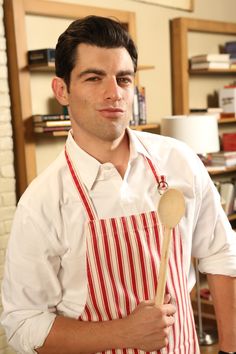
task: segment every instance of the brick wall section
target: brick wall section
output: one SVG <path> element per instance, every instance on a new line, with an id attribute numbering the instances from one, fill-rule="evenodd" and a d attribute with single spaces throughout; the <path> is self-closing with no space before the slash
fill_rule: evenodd
<path id="1" fill-rule="evenodd" d="M 13 164 L 14 160 L 13 150 L 12 127 L 11 122 L 10 101 L 8 81 L 7 66 L 6 43 L 3 19 L 3 0 L 0 0 L 0 281 L 2 280 L 6 247 L 8 239 L 16 203 L 15 186 L 14 168 Z M 0 354 L 13 354 L 14 352 L 7 344 L 3 328 L 0 325 Z M 0 313 L 2 310 L 2 306 L 0 301 Z"/>

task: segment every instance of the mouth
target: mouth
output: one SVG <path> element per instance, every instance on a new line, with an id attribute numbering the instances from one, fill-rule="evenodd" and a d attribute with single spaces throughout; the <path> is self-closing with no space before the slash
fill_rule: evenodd
<path id="1" fill-rule="evenodd" d="M 103 108 L 98 110 L 98 111 L 103 117 L 110 118 L 118 118 L 123 116 L 125 112 L 125 110 L 121 108 L 107 107 Z"/>

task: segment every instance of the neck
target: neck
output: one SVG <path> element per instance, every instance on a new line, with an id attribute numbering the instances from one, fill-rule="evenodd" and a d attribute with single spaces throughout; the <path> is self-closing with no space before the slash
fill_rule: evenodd
<path id="1" fill-rule="evenodd" d="M 129 142 L 128 133 L 124 132 L 122 136 L 112 141 L 108 141 L 102 140 L 98 141 L 79 137 L 79 136 L 74 137 L 77 144 L 85 151 L 92 156 L 101 163 L 111 162 L 114 165 L 123 179 L 128 164 L 130 152 L 129 149 Z"/>

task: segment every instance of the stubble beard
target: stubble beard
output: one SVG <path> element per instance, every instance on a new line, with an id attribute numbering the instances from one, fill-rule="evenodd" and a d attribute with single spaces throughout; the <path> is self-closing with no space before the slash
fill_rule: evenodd
<path id="1" fill-rule="evenodd" d="M 123 136 L 125 131 L 129 124 L 129 120 L 127 119 L 125 119 L 118 122 L 109 122 L 109 124 L 101 125 L 95 127 L 95 134 L 99 139 L 104 141 L 111 142 L 118 139 L 122 136 Z"/>
<path id="2" fill-rule="evenodd" d="M 86 120 L 79 120 L 71 119 L 73 133 L 76 140 L 81 141 L 80 137 L 84 136 L 83 141 L 88 141 L 96 143 L 99 143 L 99 141 L 111 143 L 120 138 L 124 135 L 126 129 L 129 125 L 130 117 L 130 113 L 126 112 L 125 116 L 119 119 L 113 119 L 97 117 L 94 117 L 94 120 L 84 121 Z"/>

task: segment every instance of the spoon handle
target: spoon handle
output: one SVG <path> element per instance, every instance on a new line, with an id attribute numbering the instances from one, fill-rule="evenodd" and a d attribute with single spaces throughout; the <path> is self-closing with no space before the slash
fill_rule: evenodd
<path id="1" fill-rule="evenodd" d="M 171 239 L 172 229 L 166 227 L 164 230 L 164 234 L 161 252 L 161 260 L 159 274 L 157 289 L 155 299 L 155 306 L 162 305 L 164 301 L 167 273 L 167 269 L 169 258 L 170 243 Z"/>

